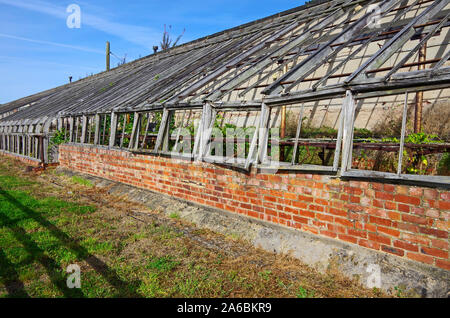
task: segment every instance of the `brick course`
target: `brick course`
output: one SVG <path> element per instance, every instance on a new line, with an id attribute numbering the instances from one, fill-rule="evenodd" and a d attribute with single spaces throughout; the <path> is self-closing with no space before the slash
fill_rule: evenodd
<path id="1" fill-rule="evenodd" d="M 20 161 L 24 163 L 29 166 L 37 167 L 41 165 L 41 162 L 38 160 L 29 159 L 29 158 L 23 156 L 8 152 L 4 151 L 0 151 L 0 155 L 15 159 Z"/>
<path id="2" fill-rule="evenodd" d="M 62 167 L 176 197 L 203 205 L 240 214 L 293 228 L 302 231 L 343 241 L 449 270 L 449 239 L 450 191 L 423 187 L 333 179 L 325 175 L 315 175 L 298 172 L 271 174 L 252 169 L 249 174 L 211 164 L 185 161 L 170 158 L 132 154 L 126 151 L 75 145 L 61 145 L 60 150 L 60 163 Z"/>

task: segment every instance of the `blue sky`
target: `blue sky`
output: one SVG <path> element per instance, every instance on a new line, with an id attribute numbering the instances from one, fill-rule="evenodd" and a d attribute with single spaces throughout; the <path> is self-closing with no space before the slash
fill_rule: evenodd
<path id="1" fill-rule="evenodd" d="M 111 51 L 119 57 L 127 55 L 127 62 L 149 54 L 153 45 L 159 45 L 165 24 L 173 26 L 171 34 L 175 38 L 186 28 L 182 43 L 298 6 L 306 1 L 280 0 L 212 0 L 208 1 L 192 0 L 188 1 L 174 0 L 170 1 L 150 0 L 110 1 L 102 0 L 89 1 L 31 0 L 0 0 L 0 103 L 4 103 L 66 83 L 71 75 L 75 81 L 89 74 L 103 71 L 105 67 L 105 41 L 111 41 Z M 69 15 L 66 10 L 70 4 L 77 4 L 81 9 L 81 28 L 67 28 L 66 21 Z M 111 64 L 116 67 L 118 60 L 112 57 Z"/>

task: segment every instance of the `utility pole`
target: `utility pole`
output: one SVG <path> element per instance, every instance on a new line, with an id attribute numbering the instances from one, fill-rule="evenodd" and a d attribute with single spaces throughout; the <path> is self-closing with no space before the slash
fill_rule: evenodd
<path id="1" fill-rule="evenodd" d="M 110 69 L 110 53 L 111 55 L 110 47 L 110 43 L 108 40 L 106 43 L 106 71 L 109 71 Z"/>

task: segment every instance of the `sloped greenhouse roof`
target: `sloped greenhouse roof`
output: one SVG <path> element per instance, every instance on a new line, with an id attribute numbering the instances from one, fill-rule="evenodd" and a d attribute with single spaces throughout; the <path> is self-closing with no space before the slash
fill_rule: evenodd
<path id="1" fill-rule="evenodd" d="M 356 0 L 342 0 L 326 1 L 320 0 L 259 20 L 181 45 L 164 52 L 160 52 L 98 74 L 0 106 L 0 119 L 5 124 L 26 120 L 36 120 L 61 116 L 103 113 L 114 111 L 137 111 L 167 107 L 199 107 L 206 102 L 242 106 L 265 103 L 271 104 L 288 103 L 345 95 L 346 90 L 372 95 L 397 93 L 405 89 L 414 90 L 450 86 L 449 67 L 448 34 L 450 10 L 449 0 Z M 426 63 L 427 69 L 418 72 L 417 53 L 425 42 L 429 43 L 429 52 Z"/>

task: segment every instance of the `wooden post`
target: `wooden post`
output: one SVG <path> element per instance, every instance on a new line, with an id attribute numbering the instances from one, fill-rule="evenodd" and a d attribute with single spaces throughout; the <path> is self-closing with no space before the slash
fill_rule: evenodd
<path id="1" fill-rule="evenodd" d="M 109 71 L 110 69 L 110 43 L 108 40 L 106 43 L 106 71 Z"/>
<path id="2" fill-rule="evenodd" d="M 101 140 L 101 144 L 103 145 L 105 144 L 105 140 L 107 127 L 107 115 L 105 114 L 106 115 L 102 115 L 104 116 L 103 123 L 102 135 Z"/>
<path id="3" fill-rule="evenodd" d="M 27 138 L 27 156 L 29 157 L 33 157 L 31 156 L 32 152 L 32 138 L 33 137 L 29 136 Z"/>
<path id="4" fill-rule="evenodd" d="M 122 130 L 120 142 L 120 146 L 118 147 L 122 148 L 123 146 L 123 144 L 125 136 L 126 127 L 127 123 L 126 116 L 124 113 L 123 118 L 123 120 L 121 124 L 122 124 Z"/>
<path id="5" fill-rule="evenodd" d="M 94 145 L 98 145 L 99 141 L 100 133 L 100 116 L 101 115 L 97 114 L 95 116 L 95 130 L 94 141 Z"/>
<path id="6" fill-rule="evenodd" d="M 281 111 L 281 119 L 280 130 L 281 128 L 280 135 L 280 142 L 281 144 L 286 137 L 286 106 L 282 106 Z M 280 144 L 280 162 L 284 162 L 285 158 L 285 149 L 284 145 Z M 281 75 L 282 76 L 287 73 L 288 73 L 289 70 L 288 65 L 286 65 L 284 71 Z"/>
<path id="7" fill-rule="evenodd" d="M 264 163 L 267 161 L 268 143 L 269 131 L 270 111 L 270 107 L 263 103 L 262 105 L 260 119 L 259 139 L 258 150 L 258 159 L 259 163 Z"/>
<path id="8" fill-rule="evenodd" d="M 202 135 L 203 137 L 203 144 L 204 148 L 201 159 L 211 154 L 211 149 L 212 145 L 211 141 L 212 133 L 215 121 L 216 121 L 217 113 L 216 109 L 213 109 L 210 104 L 206 104 L 206 108 L 205 108 L 207 111 L 205 117 L 205 124 L 204 128 L 205 128 Z"/>
<path id="9" fill-rule="evenodd" d="M 38 140 L 40 152 L 40 157 L 41 163 L 44 167 L 45 165 L 44 144 L 44 137 L 39 135 Z"/>
<path id="10" fill-rule="evenodd" d="M 48 135 L 42 137 L 42 141 L 43 145 L 42 146 L 43 152 L 44 164 L 50 163 L 49 162 L 49 152 L 48 154 L 49 142 Z"/>
<path id="11" fill-rule="evenodd" d="M 167 152 L 169 151 L 170 135 L 170 123 L 174 114 L 174 111 L 170 110 L 168 113 L 166 124 L 164 128 L 163 140 L 162 149 L 163 152 Z"/>
<path id="12" fill-rule="evenodd" d="M 21 137 L 22 143 L 22 153 L 25 157 L 26 155 L 26 135 L 22 135 L 22 139 Z"/>
<path id="13" fill-rule="evenodd" d="M 117 123 L 118 117 L 117 113 L 113 112 L 111 114 L 111 129 L 110 134 L 109 147 L 114 147 L 115 145 L 115 140 L 117 127 Z"/>
<path id="14" fill-rule="evenodd" d="M 38 137 L 34 137 L 34 149 L 35 155 L 34 153 L 34 158 L 39 159 L 39 139 Z"/>
<path id="15" fill-rule="evenodd" d="M 155 144 L 154 153 L 157 153 L 163 143 L 163 139 L 165 138 L 165 134 L 167 130 L 167 126 L 171 127 L 170 126 L 170 122 L 169 117 L 170 110 L 164 109 L 159 129 L 157 138 Z"/>
<path id="16" fill-rule="evenodd" d="M 69 135 L 69 139 L 71 143 L 75 141 L 73 139 L 74 133 L 73 135 L 74 131 L 75 123 L 75 119 L 74 117 L 70 117 L 69 119 L 70 129 Z"/>
<path id="17" fill-rule="evenodd" d="M 343 151 L 341 168 L 341 172 L 346 172 L 351 168 L 352 164 L 352 154 L 353 138 L 353 134 L 355 106 L 355 100 L 351 91 L 347 91 L 343 106 L 343 112 L 344 110 L 343 117 L 344 121 L 343 140 Z"/>
<path id="18" fill-rule="evenodd" d="M 251 164 L 254 159 L 255 161 L 255 156 L 257 152 L 258 135 L 261 122 L 261 119 L 257 124 L 252 140 L 251 145 L 250 143 L 249 153 L 245 163 L 245 169 L 249 169 Z"/>
<path id="19" fill-rule="evenodd" d="M 286 136 L 286 106 L 282 106 L 281 113 L 281 125 L 280 130 L 281 128 L 280 135 L 280 143 L 281 141 L 282 143 Z M 281 143 L 280 148 L 280 160 L 282 163 L 285 159 L 285 155 L 284 153 L 285 147 Z"/>
<path id="20" fill-rule="evenodd" d="M 142 124 L 143 114 L 137 113 L 135 113 L 135 115 L 138 119 L 137 124 L 136 131 L 134 135 L 135 137 L 134 144 L 133 146 L 135 150 L 137 150 L 139 146 L 140 137 L 142 126 L 141 128 Z"/>
<path id="21" fill-rule="evenodd" d="M 401 137 L 399 153 L 398 167 L 397 174 L 400 175 L 402 170 L 402 166 L 403 156 L 404 147 L 406 131 L 407 112 L 408 98 L 408 93 L 405 94 L 405 99 L 402 117 L 402 126 Z"/>
<path id="22" fill-rule="evenodd" d="M 175 143 L 173 150 L 173 152 L 177 152 L 178 151 L 178 147 L 180 138 L 181 132 L 183 128 L 185 118 L 186 114 L 186 110 L 184 110 L 183 113 L 181 121 L 181 123 L 179 123 L 179 127 L 177 133 Z"/>
<path id="23" fill-rule="evenodd" d="M 146 125 L 144 134 L 143 139 L 141 146 L 142 149 L 146 148 L 145 147 L 146 140 L 148 135 L 148 131 L 150 126 L 150 113 L 147 113 L 147 123 Z"/>
<path id="24" fill-rule="evenodd" d="M 415 113 L 414 122 L 414 133 L 420 133 L 422 129 L 422 123 L 423 101 L 423 92 L 421 91 L 416 93 Z M 427 60 L 426 59 L 427 44 L 426 41 L 419 51 L 419 63 L 420 63 L 418 67 L 419 70 L 424 70 L 427 66 L 423 63 Z"/>
<path id="25" fill-rule="evenodd" d="M 196 158 L 200 153 L 199 148 L 200 150 L 200 145 L 202 137 L 202 133 L 204 125 L 205 119 L 205 105 L 203 105 L 202 113 L 198 128 L 197 129 L 197 133 L 195 136 L 194 145 L 192 153 L 193 158 Z"/>
<path id="26" fill-rule="evenodd" d="M 136 112 L 134 114 L 133 128 L 132 129 L 131 136 L 128 147 L 130 149 L 137 149 L 137 146 L 139 138 L 139 132 L 140 114 Z M 127 116 L 129 119 L 129 114 Z"/>
<path id="27" fill-rule="evenodd" d="M 303 120 L 304 106 L 304 104 L 302 104 L 301 109 L 299 114 L 299 118 L 297 128 L 293 153 L 291 164 L 294 165 L 295 165 L 298 149 L 299 139 L 300 137 Z"/>
<path id="28" fill-rule="evenodd" d="M 343 132 L 344 128 L 345 114 L 343 107 L 341 109 L 340 120 L 340 124 L 336 143 L 336 147 L 335 152 L 333 166 L 333 171 L 338 171 L 339 166 L 339 162 L 342 146 Z"/>
<path id="29" fill-rule="evenodd" d="M 86 143 L 86 134 L 88 126 L 88 117 L 84 115 L 83 114 L 82 121 L 82 132 L 80 142 L 82 144 Z"/>

